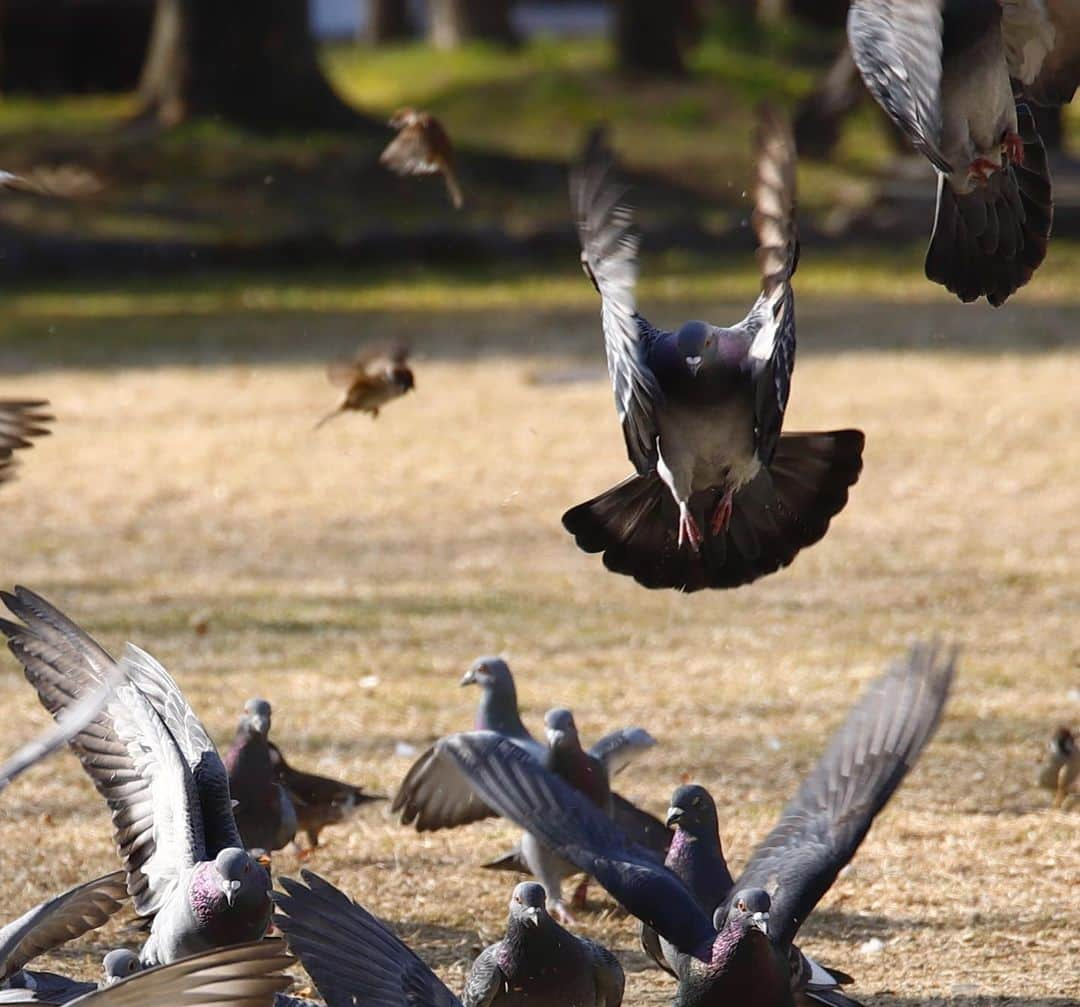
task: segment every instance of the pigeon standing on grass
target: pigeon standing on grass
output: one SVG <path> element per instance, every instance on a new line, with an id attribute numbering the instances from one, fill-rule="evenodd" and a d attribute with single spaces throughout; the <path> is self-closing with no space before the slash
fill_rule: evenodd
<path id="1" fill-rule="evenodd" d="M 127 886 L 139 916 L 151 919 L 150 934 L 139 955 L 145 966 L 164 964 L 204 950 L 254 940 L 265 935 L 270 915 L 270 874 L 245 850 L 233 817 L 226 770 L 209 736 L 174 681 L 154 658 L 129 643 L 119 663 L 48 601 L 19 586 L 12 594 L 0 591 L 0 598 L 19 623 L 0 618 L 0 629 L 46 709 L 57 719 L 115 674 L 118 663 L 123 676 L 103 710 L 69 742 L 111 811 L 117 846 L 127 874 Z"/>
<path id="2" fill-rule="evenodd" d="M 429 113 L 406 107 L 396 111 L 389 121 L 389 126 L 399 132 L 381 154 L 379 162 L 400 176 L 439 174 L 443 176 L 450 199 L 455 209 L 462 209 L 464 198 L 457 176 L 455 151 L 451 139 L 439 120 Z"/>
<path id="3" fill-rule="evenodd" d="M 745 319 L 728 328 L 691 320 L 673 333 L 656 328 L 638 312 L 635 295 L 639 238 L 632 229 L 631 211 L 614 176 L 614 160 L 601 132 L 593 135 L 571 183 L 585 270 L 602 297 L 601 315 L 607 359 L 628 454 L 638 473 L 597 497 L 566 511 L 562 522 L 584 552 L 604 554 L 604 566 L 651 588 L 729 588 L 750 582 L 789 564 L 800 550 L 824 537 L 832 517 L 844 507 L 862 466 L 863 434 L 858 430 L 781 434 L 794 364 L 796 340 L 792 282 L 799 250 L 795 218 L 795 149 L 788 124 L 774 114 L 764 114 L 760 135 L 753 221 L 758 238 L 763 290 Z"/>
<path id="4" fill-rule="evenodd" d="M 753 853 L 730 894 L 711 917 L 679 877 L 629 838 L 579 793 L 495 733 L 476 732 L 452 736 L 441 743 L 448 758 L 455 760 L 485 801 L 592 876 L 627 909 L 673 946 L 679 1007 L 716 1007 L 734 1003 L 765 1007 L 789 1007 L 804 996 L 835 1007 L 852 1004 L 835 986 L 820 991 L 792 944 L 801 925 L 855 853 L 876 817 L 914 764 L 939 723 L 953 677 L 954 655 L 943 655 L 937 645 L 915 645 L 907 657 L 873 681 L 836 732 L 821 759 L 784 810 L 777 825 Z"/>
<path id="5" fill-rule="evenodd" d="M 271 852 L 281 849 L 293 840 L 297 827 L 297 813 L 287 793 L 278 779 L 278 771 L 274 764 L 268 738 L 272 716 L 271 704 L 264 699 L 252 698 L 247 701 L 233 741 L 224 759 L 229 781 L 229 790 L 234 802 L 234 817 L 245 847 Z"/>
<path id="6" fill-rule="evenodd" d="M 14 451 L 31 447 L 31 438 L 44 436 L 50 433 L 45 424 L 53 421 L 53 416 L 46 411 L 49 404 L 46 400 L 0 400 L 0 483 L 14 476 Z"/>
<path id="7" fill-rule="evenodd" d="M 926 275 L 967 303 L 982 297 L 997 307 L 1028 281 L 1045 258 L 1052 220 L 1052 191 L 1045 150 L 1023 92 L 1038 100 L 1056 103 L 1070 100 L 1080 78 L 1080 1 L 1072 0 L 948 0 L 854 0 L 848 14 L 848 34 L 853 55 L 868 90 L 938 173 L 937 202 L 933 232 L 926 260 Z"/>

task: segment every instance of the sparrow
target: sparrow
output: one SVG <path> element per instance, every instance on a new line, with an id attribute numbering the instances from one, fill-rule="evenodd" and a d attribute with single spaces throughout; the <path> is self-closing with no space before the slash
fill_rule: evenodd
<path id="1" fill-rule="evenodd" d="M 453 143 L 441 123 L 431 114 L 409 107 L 397 110 L 388 122 L 389 126 L 397 131 L 397 136 L 389 143 L 380 156 L 380 163 L 399 175 L 415 175 L 442 174 L 454 209 L 461 209 L 465 200 L 456 175 L 456 161 Z"/>
<path id="2" fill-rule="evenodd" d="M 388 348 L 364 348 L 351 360 L 333 362 L 328 368 L 328 378 L 332 384 L 346 389 L 344 401 L 316 424 L 316 430 L 341 413 L 352 410 L 364 411 L 377 418 L 380 407 L 415 388 L 413 372 L 407 364 L 409 347 L 399 344 Z"/>

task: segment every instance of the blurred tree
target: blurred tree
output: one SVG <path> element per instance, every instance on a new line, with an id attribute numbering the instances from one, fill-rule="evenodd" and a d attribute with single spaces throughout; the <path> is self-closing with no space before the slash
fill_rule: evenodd
<path id="1" fill-rule="evenodd" d="M 415 28 L 409 15 L 407 0 L 368 0 L 368 15 L 367 40 L 373 44 L 380 44 L 412 37 L 415 33 Z"/>
<path id="2" fill-rule="evenodd" d="M 354 128 L 369 122 L 339 98 L 321 71 L 309 25 L 308 0 L 157 0 L 155 21 L 139 87 L 141 116 L 169 126 L 191 116 L 220 116 L 235 123 L 260 128 Z"/>
<path id="3" fill-rule="evenodd" d="M 794 122 L 796 145 L 801 156 L 824 160 L 829 157 L 839 140 L 844 119 L 862 100 L 865 92 L 863 83 L 846 42 L 828 70 L 815 87 L 798 105 Z"/>
<path id="4" fill-rule="evenodd" d="M 510 0 L 428 0 L 428 32 L 431 43 L 438 49 L 451 49 L 469 41 L 479 40 L 511 45 L 518 41 L 510 19 Z"/>
<path id="5" fill-rule="evenodd" d="M 702 27 L 701 11 L 697 0 L 671 0 L 663 4 L 656 0 L 616 0 L 614 31 L 618 66 L 623 72 L 677 76 L 686 72 L 683 52 L 699 40 Z"/>

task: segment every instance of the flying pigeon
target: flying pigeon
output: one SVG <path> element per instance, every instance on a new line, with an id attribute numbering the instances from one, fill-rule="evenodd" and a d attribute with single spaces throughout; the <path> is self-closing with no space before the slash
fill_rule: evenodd
<path id="1" fill-rule="evenodd" d="M 442 174 L 454 209 L 461 209 L 465 201 L 457 178 L 455 152 L 451 139 L 439 120 L 429 113 L 406 107 L 396 111 L 389 121 L 389 126 L 399 132 L 380 155 L 380 163 L 401 176 Z"/>
<path id="2" fill-rule="evenodd" d="M 111 810 L 115 837 L 137 914 L 151 919 L 150 934 L 139 955 L 144 966 L 166 964 L 198 951 L 262 938 L 270 921 L 269 874 L 244 848 L 233 817 L 226 770 L 209 736 L 173 680 L 154 658 L 129 643 L 119 663 L 124 678 L 100 714 L 69 742 Z M 13 594 L 0 591 L 0 599 L 22 624 L 0 618 L 0 629 L 47 710 L 57 718 L 114 675 L 118 663 L 75 623 L 36 593 L 18 586 Z"/>
<path id="3" fill-rule="evenodd" d="M 14 451 L 31 447 L 30 438 L 48 435 L 50 432 L 45 425 L 55 418 L 46 411 L 49 404 L 46 400 L 0 400 L 0 484 L 14 476 Z"/>
<path id="4" fill-rule="evenodd" d="M 252 698 L 247 701 L 233 741 L 224 758 L 228 776 L 229 790 L 234 802 L 233 814 L 245 847 L 271 852 L 281 849 L 292 841 L 297 829 L 297 813 L 287 792 L 279 781 L 268 738 L 272 716 L 271 705 L 264 699 Z"/>
<path id="5" fill-rule="evenodd" d="M 100 927 L 123 908 L 127 895 L 124 872 L 118 871 L 77 886 L 36 906 L 0 929 L 0 1003 L 17 1002 L 63 1003 L 96 988 L 96 984 L 80 982 L 52 973 L 27 970 L 25 966 L 37 957 Z"/>
<path id="6" fill-rule="evenodd" d="M 364 411 L 377 418 L 380 408 L 415 388 L 413 372 L 408 365 L 409 348 L 400 344 L 387 348 L 371 348 L 362 350 L 351 360 L 336 361 L 330 364 L 327 373 L 331 383 L 345 389 L 345 399 L 337 408 L 326 415 L 316 425 L 316 430 L 335 417 L 347 411 Z"/>
<path id="7" fill-rule="evenodd" d="M 1038 778 L 1039 786 L 1055 792 L 1053 806 L 1058 809 L 1063 806 L 1073 784 L 1080 776 L 1080 749 L 1072 732 L 1068 726 L 1059 726 L 1048 744 L 1046 757 Z"/>
<path id="8" fill-rule="evenodd" d="M 1080 0 L 948 0 L 855 0 L 850 7 L 847 27 L 852 53 L 869 92 L 937 171 L 937 204 L 933 231 L 926 259 L 926 275 L 968 303 L 982 297 L 997 307 L 1028 281 L 1045 258 L 1053 214 L 1051 182 L 1044 148 L 1024 96 L 1055 103 L 1070 100 L 1080 78 Z"/>
<path id="9" fill-rule="evenodd" d="M 309 843 L 307 854 L 319 847 L 320 832 L 327 826 L 345 821 L 363 804 L 386 800 L 384 795 L 365 793 L 363 787 L 295 769 L 285 759 L 276 745 L 269 741 L 269 754 L 278 778 L 294 808 L 297 818 L 297 831 L 304 831 Z"/>
<path id="10" fill-rule="evenodd" d="M 632 228 L 632 213 L 614 176 L 614 159 L 601 131 L 593 134 L 571 182 L 585 271 L 601 295 L 601 313 L 607 361 L 628 454 L 637 473 L 606 492 L 565 512 L 562 521 L 583 552 L 604 554 L 604 566 L 651 588 L 729 588 L 746 584 L 789 564 L 800 550 L 820 540 L 860 474 L 864 435 L 858 430 L 781 434 L 794 364 L 796 340 L 792 280 L 799 254 L 795 217 L 795 148 L 788 124 L 774 114 L 765 114 L 760 135 L 754 217 L 763 290 L 744 320 L 726 328 L 690 320 L 673 332 L 657 329 L 638 312 L 635 295 L 639 238 Z"/>
<path id="11" fill-rule="evenodd" d="M 457 764 L 486 802 L 596 879 L 627 909 L 674 946 L 679 1007 L 705 1007 L 719 1003 L 752 1003 L 759 1007 L 789 1007 L 795 992 L 834 1004 L 849 1001 L 834 991 L 819 996 L 805 985 L 812 977 L 792 972 L 792 943 L 800 926 L 855 853 L 875 817 L 895 791 L 936 729 L 953 679 L 955 656 L 942 654 L 939 646 L 921 644 L 867 687 L 766 840 L 756 848 L 730 894 L 711 917 L 680 878 L 650 852 L 633 843 L 587 799 L 499 735 L 485 731 L 454 735 L 440 743 L 445 756 Z"/>

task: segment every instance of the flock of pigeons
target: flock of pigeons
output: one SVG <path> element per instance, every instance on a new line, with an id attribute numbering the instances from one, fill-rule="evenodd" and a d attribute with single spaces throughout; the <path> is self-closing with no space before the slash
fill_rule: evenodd
<path id="1" fill-rule="evenodd" d="M 548 710 L 539 742 L 520 720 L 512 672 L 498 657 L 477 660 L 461 682 L 482 690 L 476 729 L 437 740 L 411 767 L 390 806 L 404 824 L 426 832 L 502 815 L 522 829 L 519 845 L 483 866 L 532 875 L 511 893 L 505 937 L 476 958 L 459 999 L 381 922 L 327 881 L 307 871 L 272 884 L 270 856 L 305 834 L 313 851 L 322 830 L 380 796 L 293 768 L 270 740 L 271 707 L 264 699 L 249 700 L 224 760 L 167 670 L 131 643 L 117 661 L 53 603 L 20 586 L 0 597 L 9 612 L 0 629 L 55 725 L 0 766 L 0 789 L 48 754 L 69 745 L 110 810 L 122 869 L 50 899 L 0 930 L 0 1003 L 297 1006 L 284 971 L 299 958 L 326 1004 L 431 1007 L 619 1007 L 626 981 L 611 951 L 566 929 L 592 881 L 641 922 L 641 947 L 674 981 L 677 1007 L 851 1005 L 847 974 L 810 959 L 795 943 L 799 931 L 927 745 L 940 721 L 955 672 L 955 653 L 921 643 L 869 684 L 767 836 L 735 875 L 724 858 L 714 800 L 701 785 L 679 786 L 662 821 L 612 790 L 613 777 L 656 741 L 640 727 L 621 728 L 585 749 L 569 709 Z M 861 431 L 782 432 L 796 354 L 793 279 L 798 262 L 794 144 L 785 119 L 765 110 L 761 118 L 754 196 L 762 290 L 745 319 L 726 328 L 694 320 L 669 333 L 640 315 L 635 298 L 638 240 L 604 133 L 591 135 L 571 184 L 585 273 L 601 295 L 605 351 L 634 475 L 562 517 L 580 548 L 650 588 L 732 588 L 776 571 L 824 535 L 862 470 Z M 850 42 L 869 89 L 939 171 L 938 213 L 926 270 L 965 300 L 983 296 L 997 306 L 1030 277 L 1045 253 L 1052 209 L 1044 154 L 1024 100 L 1068 100 L 1080 78 L 1080 12 L 1074 0 L 854 0 L 849 21 Z M 101 986 L 30 969 L 33 958 L 102 925 L 129 902 L 147 928 L 139 951 L 118 948 L 105 958 Z M 415 386 L 405 349 L 398 348 L 334 366 L 330 377 L 347 390 L 339 410 L 377 410 Z M 443 173 L 455 205 L 462 203 L 449 138 L 429 115 L 404 109 L 384 161 L 399 171 Z M 14 455 L 53 420 L 42 401 L 0 401 L 0 481 L 12 475 Z M 1068 728 L 1059 729 L 1040 780 L 1062 804 L 1080 772 L 1080 753 Z M 565 880 L 583 877 L 569 901 L 562 899 Z"/>

